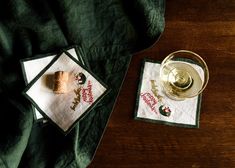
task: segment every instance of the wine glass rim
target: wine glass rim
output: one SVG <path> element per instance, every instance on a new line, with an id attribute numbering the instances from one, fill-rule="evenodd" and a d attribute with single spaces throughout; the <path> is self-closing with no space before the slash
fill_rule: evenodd
<path id="1" fill-rule="evenodd" d="M 161 76 L 162 66 L 167 60 L 173 58 L 171 57 L 175 55 L 173 54 L 182 53 L 186 53 L 194 55 L 199 61 L 200 62 L 202 63 L 204 70 L 205 68 L 204 73 L 204 82 L 202 88 L 195 94 L 190 96 L 184 97 L 187 98 L 191 98 L 196 96 L 202 93 L 203 91 L 206 87 L 209 81 L 209 70 L 207 65 L 203 58 L 198 54 L 192 51 L 188 50 L 179 50 L 172 52 L 166 56 L 164 60 L 162 61 L 160 69 L 160 74 Z"/>

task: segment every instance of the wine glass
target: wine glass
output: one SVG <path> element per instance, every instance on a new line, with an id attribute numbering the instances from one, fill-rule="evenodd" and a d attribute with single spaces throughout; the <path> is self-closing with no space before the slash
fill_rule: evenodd
<path id="1" fill-rule="evenodd" d="M 185 50 L 179 50 L 170 54 L 162 61 L 160 69 L 160 80 L 161 86 L 166 96 L 174 100 L 184 100 L 187 98 L 191 98 L 196 96 L 200 94 L 205 88 L 208 82 L 209 78 L 209 71 L 207 66 L 204 60 L 197 54 L 191 51 Z"/>

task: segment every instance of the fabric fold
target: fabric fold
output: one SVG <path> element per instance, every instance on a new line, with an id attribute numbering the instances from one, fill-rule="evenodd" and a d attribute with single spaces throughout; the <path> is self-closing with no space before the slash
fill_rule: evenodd
<path id="1" fill-rule="evenodd" d="M 20 167 L 24 168 L 29 167 L 43 168 L 50 167 L 76 167 L 80 168 L 85 167 L 89 164 L 93 157 L 113 108 L 115 101 L 124 78 L 131 58 L 131 53 L 142 50 L 151 45 L 158 39 L 164 28 L 164 14 L 165 0 L 151 0 L 147 1 L 139 0 L 127 2 L 122 0 L 102 1 L 95 0 L 81 1 L 64 0 L 60 1 L 31 1 L 3 0 L 0 4 L 0 99 L 3 111 L 0 120 L 0 130 L 2 133 L 0 140 L 0 154 L 5 166 L 11 168 Z M 69 135 L 65 136 L 58 131 L 52 125 L 42 126 L 38 124 L 33 124 L 33 112 L 29 101 L 24 98 L 21 93 L 25 87 L 19 60 L 41 54 L 54 52 L 75 44 L 81 46 L 83 50 L 79 50 L 90 64 L 90 69 L 94 73 L 113 89 L 96 107 L 93 112 L 90 113 L 79 123 L 80 127 L 75 127 Z"/>

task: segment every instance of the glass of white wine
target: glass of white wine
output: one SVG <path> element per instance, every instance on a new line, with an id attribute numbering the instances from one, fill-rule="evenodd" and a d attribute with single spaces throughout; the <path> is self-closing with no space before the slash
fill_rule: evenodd
<path id="1" fill-rule="evenodd" d="M 200 94 L 205 88 L 208 82 L 209 78 L 209 71 L 207 66 L 204 60 L 197 54 L 191 51 L 185 50 L 180 50 L 174 52 L 170 54 L 162 61 L 160 69 L 160 78 L 161 86 L 166 96 L 174 100 L 184 100 L 187 98 L 191 98 L 196 96 Z"/>

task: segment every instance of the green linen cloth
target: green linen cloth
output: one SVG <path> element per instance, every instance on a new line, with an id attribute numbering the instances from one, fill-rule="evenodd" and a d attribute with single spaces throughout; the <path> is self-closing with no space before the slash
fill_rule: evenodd
<path id="1" fill-rule="evenodd" d="M 58 0 L 54 1 L 48 0 L 2 0 L 0 3 L 0 98 L 1 106 L 0 129 L 1 133 L 0 142 L 0 168 L 13 168 L 17 167 L 28 168 L 47 168 L 59 167 L 77 168 L 85 167 L 91 162 L 113 107 L 130 61 L 132 53 L 150 46 L 158 39 L 164 28 L 164 14 L 165 0 L 132 0 L 128 1 L 116 0 Z M 75 127 L 66 137 L 53 126 L 49 125 L 43 127 L 33 122 L 33 114 L 30 102 L 24 98 L 21 93 L 25 87 L 20 65 L 20 59 L 32 57 L 38 54 L 43 54 L 57 51 L 75 44 L 79 45 L 83 50 L 83 57 L 86 57 L 89 62 L 91 70 L 113 90 L 93 109 L 93 110 L 80 121 L 79 126 Z"/>

